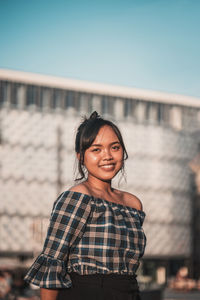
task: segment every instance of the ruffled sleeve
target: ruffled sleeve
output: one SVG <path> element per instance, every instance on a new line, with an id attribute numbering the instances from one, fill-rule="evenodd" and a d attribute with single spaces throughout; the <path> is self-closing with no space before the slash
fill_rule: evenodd
<path id="1" fill-rule="evenodd" d="M 140 222 L 141 227 L 142 226 L 144 222 L 145 216 L 146 218 L 146 215 L 144 211 L 138 210 L 138 214 Z"/>
<path id="2" fill-rule="evenodd" d="M 59 288 L 68 288 L 72 286 L 72 283 L 69 275 L 66 271 L 66 264 L 71 246 L 76 244 L 81 238 L 84 232 L 84 229 L 91 210 L 90 200 L 90 196 L 84 194 L 71 191 L 66 191 L 60 195 L 54 204 L 44 246 L 42 253 L 37 258 L 29 270 L 25 277 L 25 280 L 41 287 L 54 289 Z"/>

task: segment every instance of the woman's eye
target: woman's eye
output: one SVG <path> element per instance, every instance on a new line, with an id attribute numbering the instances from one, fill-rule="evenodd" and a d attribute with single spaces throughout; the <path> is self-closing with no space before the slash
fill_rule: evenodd
<path id="1" fill-rule="evenodd" d="M 101 149 L 97 148 L 92 149 L 92 152 L 97 152 Z"/>
<path id="2" fill-rule="evenodd" d="M 120 148 L 120 146 L 113 146 L 112 149 L 115 150 L 119 150 Z"/>

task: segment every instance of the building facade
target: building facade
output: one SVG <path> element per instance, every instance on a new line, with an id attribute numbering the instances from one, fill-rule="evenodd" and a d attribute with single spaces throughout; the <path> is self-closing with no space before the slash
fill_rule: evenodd
<path id="1" fill-rule="evenodd" d="M 7 70 L 0 70 L 0 187 L 1 191 L 0 212 L 0 256 L 7 256 L 12 255 L 27 257 L 31 257 L 40 251 L 44 238 L 50 212 L 54 201 L 61 192 L 74 184 L 74 180 L 76 176 L 76 164 L 74 152 L 74 145 L 75 131 L 81 120 L 81 116 L 88 115 L 95 110 L 103 116 L 116 122 L 123 134 L 129 157 L 126 163 L 126 178 L 120 176 L 115 179 L 115 186 L 134 193 L 142 200 L 146 217 L 144 228 L 147 236 L 147 245 L 144 261 L 144 267 L 146 273 L 151 272 L 152 263 L 158 267 L 162 266 L 172 274 L 178 264 L 190 264 L 193 252 L 192 243 L 194 239 L 192 225 L 193 212 L 191 174 L 189 163 L 198 151 L 198 137 L 197 133 L 200 123 L 200 99 L 178 95 L 73 80 Z"/>

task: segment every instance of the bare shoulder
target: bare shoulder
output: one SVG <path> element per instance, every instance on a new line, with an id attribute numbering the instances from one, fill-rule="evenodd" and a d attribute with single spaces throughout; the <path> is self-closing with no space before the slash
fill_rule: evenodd
<path id="1" fill-rule="evenodd" d="M 138 210 L 143 210 L 143 208 L 142 203 L 138 197 L 128 192 L 123 191 L 122 194 L 123 192 L 123 199 L 126 206 L 129 206 L 137 209 Z"/>
<path id="2" fill-rule="evenodd" d="M 86 194 L 90 194 L 90 192 L 86 186 L 85 187 L 84 183 L 80 183 L 80 184 L 75 185 L 70 188 L 69 187 L 69 191 L 72 191 L 81 193 Z"/>

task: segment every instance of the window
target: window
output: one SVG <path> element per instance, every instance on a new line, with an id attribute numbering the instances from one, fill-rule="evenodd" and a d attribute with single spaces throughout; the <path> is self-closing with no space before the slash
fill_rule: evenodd
<path id="1" fill-rule="evenodd" d="M 74 106 L 74 97 L 72 96 L 74 96 L 72 91 L 68 91 L 65 97 L 65 108 L 75 107 Z"/>
<path id="2" fill-rule="evenodd" d="M 1 105 L 6 102 L 8 94 L 8 82 L 4 81 L 0 81 L 0 105 Z"/>
<path id="3" fill-rule="evenodd" d="M 132 103 L 130 99 L 126 99 L 125 102 L 124 109 L 124 113 L 125 117 L 127 117 L 131 115 L 132 113 Z"/>
<path id="4" fill-rule="evenodd" d="M 135 112 L 136 104 L 136 100 L 134 99 L 125 99 L 124 109 L 124 113 L 125 117 L 130 117 L 135 118 Z"/>
<path id="5" fill-rule="evenodd" d="M 198 120 L 198 108 L 190 107 L 183 107 L 182 109 L 182 113 L 183 125 L 184 129 L 189 130 L 194 129 L 199 127 Z"/>
<path id="6" fill-rule="evenodd" d="M 39 90 L 39 97 L 40 101 L 39 102 L 39 106 L 43 109 L 49 109 L 50 107 L 51 97 L 52 89 L 47 87 L 41 87 Z"/>
<path id="7" fill-rule="evenodd" d="M 103 95 L 102 104 L 102 114 L 113 115 L 113 99 L 112 97 L 104 96 Z"/>
<path id="8" fill-rule="evenodd" d="M 150 102 L 146 104 L 146 118 L 150 123 L 154 123 L 165 124 L 169 123 L 170 115 L 170 106 L 166 104 L 160 103 L 159 103 Z"/>
<path id="9" fill-rule="evenodd" d="M 51 104 L 52 108 L 62 108 L 62 100 L 63 92 L 62 90 L 54 89 L 53 89 L 52 96 L 52 102 Z"/>
<path id="10" fill-rule="evenodd" d="M 101 116 L 102 112 L 101 110 L 102 108 L 102 99 L 100 95 L 92 95 L 91 101 L 90 102 L 91 106 L 90 108 L 92 112 L 95 111 L 97 111 Z"/>
<path id="11" fill-rule="evenodd" d="M 90 113 L 92 109 L 92 107 L 91 94 L 81 93 L 79 94 L 78 109 L 81 112 Z"/>
<path id="12" fill-rule="evenodd" d="M 65 97 L 65 105 L 64 105 L 66 109 L 71 108 L 73 108 L 77 110 L 79 109 L 80 99 L 80 94 L 78 92 L 72 91 L 67 91 Z"/>
<path id="13" fill-rule="evenodd" d="M 169 124 L 170 122 L 170 105 L 164 104 L 163 106 L 162 121 L 165 125 Z"/>
<path id="14" fill-rule="evenodd" d="M 147 103 L 143 101 L 139 100 L 137 100 L 135 108 L 135 115 L 137 122 L 142 123 L 146 121 L 146 117 Z"/>
<path id="15" fill-rule="evenodd" d="M 182 128 L 182 124 L 183 126 L 182 121 L 183 123 L 182 116 L 182 110 L 180 106 L 176 105 L 172 106 L 171 105 L 170 114 L 170 124 L 173 128 L 177 130 L 181 130 Z"/>
<path id="16" fill-rule="evenodd" d="M 160 103 L 158 105 L 158 122 L 161 123 L 162 123 L 163 119 L 163 117 L 164 105 Z"/>
<path id="17" fill-rule="evenodd" d="M 29 85 L 27 86 L 26 101 L 26 105 L 28 106 L 33 105 L 37 105 L 39 101 L 38 102 L 39 98 L 38 100 L 39 96 L 39 90 L 37 86 Z"/>
<path id="18" fill-rule="evenodd" d="M 18 103 L 18 89 L 20 85 L 17 83 L 12 83 L 11 86 L 11 95 L 10 102 L 13 107 L 16 107 Z"/>

